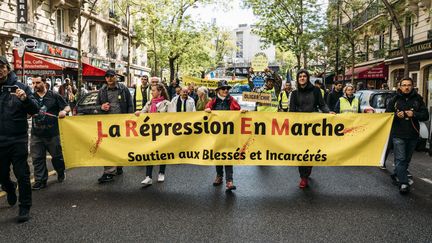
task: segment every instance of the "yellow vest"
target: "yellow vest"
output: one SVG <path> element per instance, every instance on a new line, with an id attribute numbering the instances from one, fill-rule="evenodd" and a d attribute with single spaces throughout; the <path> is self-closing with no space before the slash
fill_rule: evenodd
<path id="1" fill-rule="evenodd" d="M 277 112 L 278 110 L 278 100 L 276 96 L 274 88 L 273 89 L 264 91 L 261 93 L 269 93 L 272 95 L 272 99 L 271 104 L 263 103 L 257 103 L 257 111 L 262 112 Z"/>
<path id="2" fill-rule="evenodd" d="M 323 99 L 325 95 L 325 91 L 322 89 L 320 89 Z"/>
<path id="3" fill-rule="evenodd" d="M 350 105 L 350 103 L 347 98 L 343 97 L 341 97 L 340 99 L 339 97 L 340 107 L 340 113 L 358 113 L 359 104 L 359 100 L 356 98 L 354 98 Z"/>
<path id="4" fill-rule="evenodd" d="M 278 101 L 281 107 L 281 109 L 287 110 L 289 107 L 289 97 L 291 93 L 289 93 L 288 97 L 286 93 L 283 89 L 280 93 Z"/>
<path id="5" fill-rule="evenodd" d="M 143 106 L 143 97 L 141 87 L 141 85 L 137 85 L 136 87 L 135 94 L 136 99 L 135 104 L 136 110 L 142 110 Z"/>

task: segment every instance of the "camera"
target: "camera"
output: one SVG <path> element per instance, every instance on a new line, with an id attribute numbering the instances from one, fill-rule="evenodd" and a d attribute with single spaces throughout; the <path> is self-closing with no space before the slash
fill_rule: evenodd
<path id="1" fill-rule="evenodd" d="M 16 93 L 16 91 L 18 88 L 18 86 L 14 85 L 13 86 L 9 85 L 3 85 L 2 88 L 2 92 L 15 93 Z"/>
<path id="2" fill-rule="evenodd" d="M 2 92 L 16 93 L 16 91 L 18 88 L 19 87 L 15 85 L 11 86 L 9 85 L 6 85 L 2 86 Z"/>

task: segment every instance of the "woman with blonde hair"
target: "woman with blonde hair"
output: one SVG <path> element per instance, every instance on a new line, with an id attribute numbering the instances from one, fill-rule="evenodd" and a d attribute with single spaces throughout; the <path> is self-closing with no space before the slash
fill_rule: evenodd
<path id="1" fill-rule="evenodd" d="M 208 95 L 208 90 L 206 87 L 202 86 L 198 88 L 197 92 L 198 96 L 198 100 L 196 103 L 196 110 L 199 111 L 204 111 L 205 108 L 207 103 L 211 100 Z"/>

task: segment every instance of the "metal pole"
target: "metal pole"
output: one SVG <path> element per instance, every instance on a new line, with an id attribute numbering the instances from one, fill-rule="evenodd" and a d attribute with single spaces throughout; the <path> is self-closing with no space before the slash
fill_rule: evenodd
<path id="1" fill-rule="evenodd" d="M 27 82 L 25 80 L 25 59 L 26 47 L 24 47 L 24 51 L 22 57 L 22 83 L 27 84 Z"/>
<path id="2" fill-rule="evenodd" d="M 336 40 L 336 52 L 335 75 L 336 79 L 338 78 L 339 70 L 339 38 L 340 20 L 340 0 L 338 0 L 337 3 L 337 23 Z"/>

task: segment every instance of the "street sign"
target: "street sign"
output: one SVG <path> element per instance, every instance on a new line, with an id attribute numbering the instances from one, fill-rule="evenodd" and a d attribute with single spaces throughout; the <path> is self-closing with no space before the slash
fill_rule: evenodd
<path id="1" fill-rule="evenodd" d="M 26 45 L 24 41 L 20 38 L 16 37 L 13 40 L 13 44 L 14 46 L 17 50 L 18 57 L 20 57 L 21 58 L 24 54 L 25 49 Z"/>
<path id="2" fill-rule="evenodd" d="M 17 0 L 16 6 L 17 12 L 17 23 L 22 24 L 26 24 L 28 19 L 28 9 L 27 0 Z M 9 3 L 10 5 L 10 2 Z"/>
<path id="3" fill-rule="evenodd" d="M 37 41 L 33 39 L 28 39 L 25 41 L 25 45 L 27 49 L 32 50 L 37 46 Z"/>

